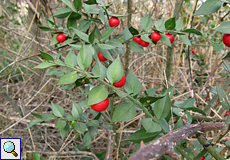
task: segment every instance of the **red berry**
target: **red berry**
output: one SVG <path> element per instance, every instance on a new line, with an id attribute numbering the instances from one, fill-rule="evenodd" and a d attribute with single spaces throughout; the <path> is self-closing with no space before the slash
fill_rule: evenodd
<path id="1" fill-rule="evenodd" d="M 65 35 L 61 33 L 62 34 L 58 34 L 56 38 L 58 42 L 64 42 L 66 40 L 66 36 Z"/>
<path id="2" fill-rule="evenodd" d="M 149 43 L 142 40 L 140 45 L 143 47 L 148 47 L 149 45 Z"/>
<path id="3" fill-rule="evenodd" d="M 204 155 L 201 159 L 200 157 L 200 160 L 205 160 L 205 159 Z"/>
<path id="4" fill-rule="evenodd" d="M 229 112 L 226 112 L 227 117 L 229 114 Z"/>
<path id="5" fill-rule="evenodd" d="M 170 34 L 165 34 L 169 39 L 172 44 L 174 40 L 174 36 Z"/>
<path id="6" fill-rule="evenodd" d="M 226 46 L 230 47 L 230 34 L 224 34 L 223 37 L 223 42 Z"/>
<path id="7" fill-rule="evenodd" d="M 117 87 L 121 87 L 125 84 L 126 80 L 126 78 L 125 73 L 122 78 L 119 82 L 114 83 L 113 86 Z"/>
<path id="8" fill-rule="evenodd" d="M 190 51 L 194 54 L 195 54 L 195 50 L 193 49 Z"/>
<path id="9" fill-rule="evenodd" d="M 99 112 L 103 111 L 108 108 L 109 104 L 109 98 L 108 97 L 103 101 L 93 105 L 91 105 L 91 107 L 94 111 Z"/>
<path id="10" fill-rule="evenodd" d="M 157 32 L 153 32 L 151 35 L 151 39 L 155 42 L 159 41 L 161 38 L 161 37 L 160 33 Z"/>
<path id="11" fill-rule="evenodd" d="M 54 67 L 58 67 L 58 65 L 54 65 Z M 57 59 L 54 59 L 55 62 Z"/>
<path id="12" fill-rule="evenodd" d="M 97 54 L 100 61 L 106 61 L 107 59 L 102 55 L 100 51 L 99 50 L 98 54 Z"/>
<path id="13" fill-rule="evenodd" d="M 136 37 L 134 37 L 133 40 L 134 41 L 138 43 L 139 44 L 141 44 L 142 41 L 140 37 L 138 36 Z"/>
<path id="14" fill-rule="evenodd" d="M 110 27 L 115 27 L 113 26 L 117 27 L 119 25 L 120 21 L 117 17 L 112 17 L 109 19 L 109 23 Z"/>

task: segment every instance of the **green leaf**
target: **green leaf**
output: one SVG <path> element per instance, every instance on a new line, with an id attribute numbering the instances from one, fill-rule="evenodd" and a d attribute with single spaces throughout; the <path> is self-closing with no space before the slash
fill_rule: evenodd
<path id="1" fill-rule="evenodd" d="M 171 43 L 169 39 L 165 34 L 161 34 L 161 39 L 160 40 L 165 44 L 170 47 L 171 47 Z"/>
<path id="2" fill-rule="evenodd" d="M 96 25 L 95 28 L 95 33 L 97 38 L 100 39 L 101 39 L 102 35 L 101 35 L 100 31 Z"/>
<path id="3" fill-rule="evenodd" d="M 212 29 L 214 30 L 222 33 L 229 34 L 230 34 L 230 29 L 229 31 L 230 25 L 230 21 L 227 21 L 223 22 L 215 28 Z"/>
<path id="4" fill-rule="evenodd" d="M 121 103 L 116 106 L 115 109 L 114 114 L 113 112 L 112 122 L 121 122 L 128 121 L 135 117 L 136 115 L 136 110 L 133 103 L 129 102 L 123 102 L 125 103 Z"/>
<path id="5" fill-rule="evenodd" d="M 145 53 L 144 49 L 136 42 L 132 41 L 130 41 L 129 44 L 130 49 L 135 52 L 141 53 Z"/>
<path id="6" fill-rule="evenodd" d="M 120 58 L 118 55 L 117 57 L 108 68 L 107 71 L 107 77 L 110 83 L 112 84 L 117 82 L 120 81 L 123 76 L 124 72 L 122 64 L 120 60 Z"/>
<path id="7" fill-rule="evenodd" d="M 53 16 L 59 18 L 64 18 L 68 17 L 71 12 L 71 10 L 66 8 L 61 8 L 59 9 L 55 12 Z"/>
<path id="8" fill-rule="evenodd" d="M 141 39 L 146 42 L 151 43 L 152 43 L 152 40 L 148 39 L 150 38 L 145 35 L 141 35 Z"/>
<path id="9" fill-rule="evenodd" d="M 225 61 L 223 59 L 224 64 L 223 65 L 226 70 L 230 73 L 230 64 L 229 64 Z"/>
<path id="10" fill-rule="evenodd" d="M 58 85 L 70 84 L 75 82 L 78 78 L 78 75 L 76 71 L 72 72 L 67 73 L 61 77 L 57 84 Z"/>
<path id="11" fill-rule="evenodd" d="M 114 60 L 109 51 L 104 49 L 100 48 L 100 51 L 103 56 L 107 59 L 111 61 L 115 61 Z"/>
<path id="12" fill-rule="evenodd" d="M 119 97 L 124 98 L 128 96 L 128 94 L 127 93 L 123 92 L 120 90 L 115 90 L 116 93 Z"/>
<path id="13" fill-rule="evenodd" d="M 77 11 L 81 10 L 82 6 L 82 1 L 80 0 L 74 0 L 73 2 L 74 6 Z"/>
<path id="14" fill-rule="evenodd" d="M 78 52 L 77 60 L 78 64 L 82 70 L 85 70 L 86 69 L 91 65 L 92 61 L 92 54 L 90 52 L 90 48 L 83 44 L 83 45 L 79 53 Z"/>
<path id="15" fill-rule="evenodd" d="M 108 91 L 104 85 L 99 85 L 101 86 L 97 86 L 90 90 L 89 95 L 88 102 L 87 106 L 91 105 L 96 104 L 105 100 L 108 96 Z"/>
<path id="16" fill-rule="evenodd" d="M 216 42 L 215 43 L 211 41 L 210 42 L 210 43 L 213 47 L 214 50 L 219 53 L 224 54 L 225 53 L 224 46 L 222 42 L 219 41 L 221 40 L 216 40 Z M 213 38 L 212 40 L 214 40 Z M 218 44 L 218 42 L 219 42 L 219 43 Z"/>
<path id="17" fill-rule="evenodd" d="M 65 66 L 66 64 L 62 61 L 59 59 L 57 59 L 57 60 L 53 62 L 55 64 L 61 66 Z"/>
<path id="18" fill-rule="evenodd" d="M 42 114 L 42 119 L 47 122 L 47 121 L 51 121 L 56 119 L 54 115 L 52 114 Z"/>
<path id="19" fill-rule="evenodd" d="M 180 35 L 180 38 L 183 43 L 187 45 L 191 46 L 191 42 L 190 41 L 186 35 Z"/>
<path id="20" fill-rule="evenodd" d="M 136 143 L 140 143 L 142 140 L 144 143 L 152 141 L 159 133 L 160 132 L 149 133 L 148 134 L 144 128 L 143 128 L 137 131 L 127 138 L 126 137 L 125 141 L 130 141 Z"/>
<path id="21" fill-rule="evenodd" d="M 161 20 L 158 20 L 155 24 L 156 29 L 160 31 L 161 31 L 165 30 L 164 19 L 159 19 Z"/>
<path id="22" fill-rule="evenodd" d="M 78 30 L 81 31 L 87 31 L 85 30 L 89 29 L 90 25 L 91 25 L 91 21 L 87 20 L 88 19 L 83 19 L 80 23 L 78 27 Z"/>
<path id="23" fill-rule="evenodd" d="M 74 10 L 74 9 L 70 1 L 68 0 L 62 0 L 63 3 L 67 5 L 67 6 L 73 10 Z"/>
<path id="24" fill-rule="evenodd" d="M 151 118 L 145 118 L 141 120 L 141 123 L 144 128 L 148 134 L 149 133 L 160 132 L 161 130 L 161 126 L 158 124 L 154 122 L 153 122 Z"/>
<path id="25" fill-rule="evenodd" d="M 63 128 L 66 126 L 67 122 L 62 120 L 58 119 L 55 124 L 55 127 L 59 130 L 65 129 Z"/>
<path id="26" fill-rule="evenodd" d="M 84 1 L 84 3 L 89 4 L 87 5 L 97 4 L 96 0 L 86 0 L 88 1 Z"/>
<path id="27" fill-rule="evenodd" d="M 73 101 L 72 100 L 73 105 L 72 106 L 72 114 L 74 118 L 78 119 L 82 116 L 83 112 L 82 108 L 77 104 Z"/>
<path id="28" fill-rule="evenodd" d="M 81 14 L 80 14 L 76 12 L 72 12 L 68 18 L 68 19 L 75 20 L 75 21 L 81 19 Z M 75 28 L 76 28 L 76 27 L 75 26 Z"/>
<path id="29" fill-rule="evenodd" d="M 44 31 L 48 31 L 52 29 L 51 28 L 44 26 L 40 25 L 36 25 L 39 26 L 37 27 Z"/>
<path id="30" fill-rule="evenodd" d="M 191 29 L 193 28 L 189 29 L 182 30 L 182 32 L 191 33 L 197 34 L 198 35 L 202 35 L 202 34 L 199 30 L 195 29 Z"/>
<path id="31" fill-rule="evenodd" d="M 171 110 L 171 103 L 169 95 L 167 94 L 168 95 L 163 98 L 158 100 L 157 100 L 155 104 L 153 109 L 156 116 L 159 120 L 162 119 L 166 118 L 170 112 Z"/>
<path id="32" fill-rule="evenodd" d="M 38 153 L 33 153 L 33 156 L 35 160 L 40 160 L 40 154 Z"/>
<path id="33" fill-rule="evenodd" d="M 50 55 L 47 53 L 40 50 L 39 50 L 41 54 L 39 56 L 45 60 L 49 60 L 54 61 L 54 58 Z"/>
<path id="34" fill-rule="evenodd" d="M 140 82 L 137 77 L 133 74 L 132 69 L 130 69 L 130 71 L 126 78 L 126 82 L 124 86 L 125 91 L 129 94 L 134 93 L 132 94 L 136 95 L 141 91 L 142 87 L 141 83 Z"/>
<path id="35" fill-rule="evenodd" d="M 206 114 L 202 109 L 195 107 L 189 107 L 185 109 L 187 110 L 191 110 L 195 112 L 197 112 L 205 116 L 206 116 Z"/>
<path id="36" fill-rule="evenodd" d="M 89 126 L 91 127 L 88 127 L 88 132 L 89 130 L 90 135 L 92 138 L 93 140 L 95 138 L 98 133 L 97 127 L 93 126 Z"/>
<path id="37" fill-rule="evenodd" d="M 66 64 L 73 67 L 77 66 L 77 56 L 71 51 L 70 51 L 65 58 L 65 64 Z"/>
<path id="38" fill-rule="evenodd" d="M 230 52 L 226 53 L 228 54 L 222 59 L 225 60 L 230 60 Z"/>
<path id="39" fill-rule="evenodd" d="M 165 23 L 165 27 L 167 30 L 171 30 L 175 29 L 176 24 L 175 17 L 168 19 Z"/>
<path id="40" fill-rule="evenodd" d="M 105 42 L 106 44 L 116 47 L 121 48 L 125 48 L 123 44 L 117 39 L 112 39 L 110 40 Z"/>
<path id="41" fill-rule="evenodd" d="M 176 21 L 176 25 L 175 29 L 179 31 L 180 30 L 183 28 L 183 22 L 182 18 L 180 18 Z"/>
<path id="42" fill-rule="evenodd" d="M 121 33 L 121 35 L 120 33 L 121 37 L 119 37 L 125 41 L 128 40 L 133 37 L 128 28 L 127 26 Z"/>
<path id="43" fill-rule="evenodd" d="M 43 122 L 43 120 L 39 119 L 35 119 L 31 120 L 28 126 L 29 127 L 24 128 L 27 129 L 28 129 L 33 126 L 39 123 Z"/>
<path id="44" fill-rule="evenodd" d="M 78 132 L 83 135 L 85 133 L 86 127 L 85 123 L 78 122 L 74 124 L 74 129 Z"/>
<path id="45" fill-rule="evenodd" d="M 108 50 L 113 49 L 117 48 L 116 47 L 106 44 L 98 44 L 98 46 L 102 49 Z"/>
<path id="46" fill-rule="evenodd" d="M 57 73 L 57 67 L 53 67 L 55 68 L 51 68 L 46 75 L 55 75 L 53 74 Z"/>
<path id="47" fill-rule="evenodd" d="M 194 15 L 204 15 L 211 14 L 219 10 L 219 9 L 222 5 L 223 2 L 222 2 L 218 0 L 208 0 L 204 2 L 201 6 L 196 12 Z"/>
<path id="48" fill-rule="evenodd" d="M 47 68 L 55 65 L 52 63 L 50 63 L 46 61 L 44 62 L 43 62 L 40 64 L 34 67 L 34 68 L 41 69 Z"/>
<path id="49" fill-rule="evenodd" d="M 83 146 L 85 147 L 89 147 L 91 143 L 92 140 L 89 132 L 87 132 L 83 138 Z"/>
<path id="50" fill-rule="evenodd" d="M 89 36 L 89 40 L 88 41 L 92 44 L 94 42 L 95 36 L 95 26 L 92 32 L 91 32 Z"/>
<path id="51" fill-rule="evenodd" d="M 225 142 L 225 144 L 230 150 L 230 140 L 229 140 Z"/>
<path id="52" fill-rule="evenodd" d="M 73 27 L 74 32 L 83 40 L 84 40 L 84 41 L 89 43 L 88 38 L 89 40 L 89 36 L 86 34 L 74 28 Z"/>
<path id="53" fill-rule="evenodd" d="M 145 91 L 145 94 L 148 96 L 154 97 L 158 88 L 157 86 L 156 88 L 152 88 Z"/>
<path id="54" fill-rule="evenodd" d="M 42 119 L 42 116 L 36 113 L 31 112 L 32 115 L 40 119 Z"/>
<path id="55" fill-rule="evenodd" d="M 73 19 L 68 18 L 67 25 L 67 27 L 70 33 L 73 33 L 73 29 L 71 28 L 77 28 L 77 21 L 75 20 L 71 20 Z"/>
<path id="56" fill-rule="evenodd" d="M 183 103 L 183 107 L 181 108 L 188 108 L 194 106 L 195 101 L 195 97 L 191 98 L 190 98 L 184 101 Z"/>
<path id="57" fill-rule="evenodd" d="M 51 103 L 52 107 L 52 111 L 55 116 L 58 117 L 63 117 L 64 115 L 64 109 L 60 106 L 56 104 L 55 105 L 52 101 Z"/>
<path id="58" fill-rule="evenodd" d="M 52 38 L 51 42 L 49 46 L 51 46 L 57 44 L 58 42 L 56 38 L 57 36 L 57 34 L 55 34 Z"/>
<path id="59" fill-rule="evenodd" d="M 139 31 L 133 27 L 131 26 L 129 29 L 130 33 L 134 36 L 139 34 Z"/>
<path id="60" fill-rule="evenodd" d="M 101 41 L 103 41 L 107 39 L 108 37 L 109 39 L 109 37 L 113 31 L 115 27 L 108 27 L 104 32 L 100 40 Z"/>
<path id="61" fill-rule="evenodd" d="M 230 110 L 230 106 L 229 101 L 230 103 L 230 98 L 226 92 L 221 88 L 220 88 L 218 84 L 216 83 L 217 94 L 219 98 L 221 104 L 223 108 L 227 109 L 225 110 Z"/>
<path id="62" fill-rule="evenodd" d="M 104 26 L 105 23 L 105 19 L 104 10 L 102 9 L 100 9 L 99 14 L 99 18 Z"/>
<path id="63" fill-rule="evenodd" d="M 92 71 L 94 75 L 94 76 L 101 77 L 99 78 L 103 79 L 107 76 L 106 75 L 107 68 L 104 66 L 98 61 L 97 62 L 94 66 L 92 70 Z"/>
<path id="64" fill-rule="evenodd" d="M 99 121 L 97 120 L 91 120 L 93 121 L 89 121 L 87 124 L 87 126 L 99 126 Z"/>
<path id="65" fill-rule="evenodd" d="M 149 31 L 147 30 L 151 29 L 153 22 L 152 18 L 151 17 L 150 13 L 149 13 L 143 18 L 142 18 L 141 22 L 141 26 L 145 31 Z"/>
<path id="66" fill-rule="evenodd" d="M 148 96 L 140 98 L 140 103 L 141 101 L 142 105 L 146 106 L 156 102 L 158 100 L 163 98 L 163 96 L 161 97 L 157 97 Z"/>
<path id="67" fill-rule="evenodd" d="M 164 131 L 169 132 L 170 130 L 169 125 L 165 119 L 161 119 L 160 121 L 159 119 L 159 123 L 164 130 Z"/>
<path id="68" fill-rule="evenodd" d="M 65 138 L 68 134 L 70 130 L 69 124 L 67 123 L 66 122 L 66 126 L 61 130 L 60 131 L 61 136 L 63 141 L 64 141 Z"/>

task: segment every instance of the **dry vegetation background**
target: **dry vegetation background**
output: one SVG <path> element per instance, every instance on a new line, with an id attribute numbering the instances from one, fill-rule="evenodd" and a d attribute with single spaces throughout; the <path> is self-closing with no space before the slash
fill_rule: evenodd
<path id="1" fill-rule="evenodd" d="M 71 99 L 78 103 L 86 98 L 78 89 L 68 92 L 56 86 L 58 79 L 54 77 L 45 75 L 49 69 L 43 70 L 34 69 L 32 68 L 40 63 L 41 59 L 36 56 L 39 52 L 38 49 L 57 55 L 57 50 L 49 46 L 52 36 L 49 32 L 44 32 L 38 29 L 36 25 L 39 24 L 46 26 L 45 17 L 49 17 L 59 8 L 64 7 L 63 2 L 56 0 L 45 0 L 40 2 L 36 0 L 4 0 L 0 1 L 0 16 L 5 16 L 0 19 L 0 104 L 0 136 L 5 138 L 9 137 L 22 138 L 22 158 L 27 159 L 32 159 L 32 153 L 36 152 L 46 159 L 80 159 L 81 156 L 93 156 L 88 152 L 83 152 L 76 157 L 76 153 L 80 153 L 77 149 L 82 143 L 82 137 L 77 136 L 72 130 L 63 143 L 59 132 L 51 122 L 47 123 L 39 124 L 27 130 L 24 129 L 34 117 L 30 113 L 48 113 L 52 114 L 51 105 L 51 101 L 65 108 L 65 112 L 71 113 Z M 224 54 L 216 53 L 208 42 L 195 35 L 191 35 L 192 43 L 197 55 L 204 57 L 199 66 L 198 61 L 191 61 L 193 82 L 194 88 L 191 88 L 191 78 L 189 71 L 187 52 L 190 51 L 180 40 L 178 36 L 175 37 L 175 46 L 173 60 L 173 66 L 170 80 L 167 83 L 168 86 L 175 86 L 173 101 L 184 100 L 192 96 L 196 96 L 198 107 L 203 109 L 210 100 L 213 95 L 210 90 L 209 85 L 215 86 L 215 80 L 219 85 L 223 83 L 226 75 L 225 71 L 221 64 L 221 59 Z M 130 53 L 129 66 L 141 82 L 143 91 L 149 88 L 159 87 L 159 92 L 163 89 L 165 81 L 165 72 L 166 64 L 167 46 L 160 43 L 145 48 L 146 53 Z M 175 5 L 175 0 L 132 0 L 132 18 L 131 25 L 141 31 L 140 21 L 146 14 L 150 12 L 155 23 L 158 20 L 164 18 L 165 20 L 172 18 Z M 214 35 L 211 29 L 220 23 L 220 19 L 225 13 L 224 9 L 217 13 L 206 16 L 196 16 L 193 20 L 191 16 L 195 7 L 191 0 L 191 3 L 184 3 L 181 13 L 185 24 L 184 28 L 196 28 L 208 35 L 212 33 L 215 38 L 220 39 L 222 35 L 219 32 Z M 111 131 L 104 129 L 99 129 L 98 134 L 91 144 L 93 153 L 103 152 L 112 155 L 114 159 L 118 156 L 115 143 L 114 135 Z M 117 123 L 117 130 L 120 134 L 120 141 L 141 128 L 140 121 L 144 117 L 144 113 L 139 112 L 133 121 L 122 123 Z M 111 8 L 111 12 L 119 14 L 127 14 L 127 1 L 118 0 Z M 225 111 L 218 102 L 209 114 L 211 117 L 221 119 L 225 117 Z M 135 150 L 133 143 L 123 141 L 120 145 L 124 155 L 130 154 L 130 151 Z M 127 18 L 123 18 L 120 25 L 115 30 L 114 34 L 119 34 L 123 29 L 127 27 Z M 61 20 L 55 19 L 58 24 L 65 27 L 66 23 L 65 19 Z M 206 137 L 214 137 L 216 132 L 209 132 Z M 226 136 L 223 141 L 230 140 L 230 136 Z M 22 112 L 23 118 L 17 110 L 18 107 Z M 65 55 L 67 47 L 63 49 L 63 55 Z M 121 61 L 125 61 L 123 53 Z M 229 87 L 225 90 L 229 93 Z M 218 146 L 223 146 L 220 142 Z M 192 145 L 193 139 L 190 140 Z"/>

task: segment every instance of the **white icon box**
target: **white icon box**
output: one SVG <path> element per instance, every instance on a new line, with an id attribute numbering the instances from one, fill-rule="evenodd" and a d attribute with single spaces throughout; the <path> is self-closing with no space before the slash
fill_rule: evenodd
<path id="1" fill-rule="evenodd" d="M 0 160 L 21 160 L 21 138 L 0 138 L 1 147 L 0 154 Z"/>

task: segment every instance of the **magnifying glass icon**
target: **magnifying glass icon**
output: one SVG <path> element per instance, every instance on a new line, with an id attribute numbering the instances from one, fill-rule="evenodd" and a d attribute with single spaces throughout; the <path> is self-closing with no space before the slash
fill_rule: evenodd
<path id="1" fill-rule="evenodd" d="M 8 153 L 12 153 L 16 158 L 18 155 L 14 150 L 15 150 L 15 146 L 13 142 L 9 141 L 8 141 L 4 143 L 3 147 L 4 151 Z"/>

